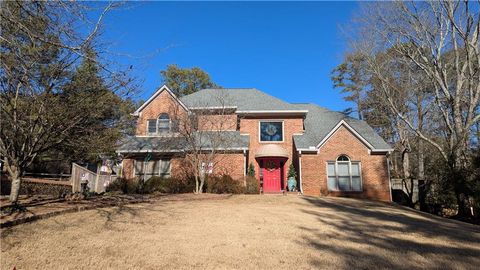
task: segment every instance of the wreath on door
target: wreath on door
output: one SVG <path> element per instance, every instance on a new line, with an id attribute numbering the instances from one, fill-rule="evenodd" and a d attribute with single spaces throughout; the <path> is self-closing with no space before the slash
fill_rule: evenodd
<path id="1" fill-rule="evenodd" d="M 265 168 L 270 172 L 275 171 L 273 170 L 277 169 L 277 165 L 276 162 L 275 162 L 271 160 L 270 160 L 268 161 L 267 162 Z"/>

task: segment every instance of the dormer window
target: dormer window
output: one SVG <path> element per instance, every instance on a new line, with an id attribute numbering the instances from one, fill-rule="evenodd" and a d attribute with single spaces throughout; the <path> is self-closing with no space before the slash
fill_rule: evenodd
<path id="1" fill-rule="evenodd" d="M 166 133 L 171 131 L 172 122 L 170 118 L 169 114 L 165 113 L 160 114 L 160 115 L 158 119 L 148 119 L 147 122 L 147 133 L 149 134 L 153 134 Z"/>

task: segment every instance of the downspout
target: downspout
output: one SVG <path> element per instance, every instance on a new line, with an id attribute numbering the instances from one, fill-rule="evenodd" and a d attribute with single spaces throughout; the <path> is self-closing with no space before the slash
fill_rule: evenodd
<path id="1" fill-rule="evenodd" d="M 301 150 L 298 151 L 299 155 L 299 173 L 298 171 L 299 179 L 299 183 L 300 193 L 303 194 L 302 179 L 302 167 L 301 156 L 302 156 L 301 154 Z"/>
<path id="2" fill-rule="evenodd" d="M 244 171 L 243 169 L 244 179 L 246 176 L 246 167 L 247 169 L 246 164 L 247 160 L 246 159 L 246 151 L 244 148 L 243 153 L 243 161 L 244 159 L 243 165 Z"/>
<path id="3" fill-rule="evenodd" d="M 387 167 L 388 175 L 390 194 L 390 202 L 394 201 L 393 200 L 392 193 L 392 186 L 390 172 L 390 165 L 389 160 L 390 152 L 388 152 L 386 157 Z"/>

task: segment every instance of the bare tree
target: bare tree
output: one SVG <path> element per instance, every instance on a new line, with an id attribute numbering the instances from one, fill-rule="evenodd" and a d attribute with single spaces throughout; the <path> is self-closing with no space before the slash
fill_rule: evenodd
<path id="1" fill-rule="evenodd" d="M 465 174 L 468 161 L 469 142 L 472 135 L 473 126 L 480 121 L 479 103 L 480 99 L 480 57 L 479 42 L 480 20 L 479 10 L 480 6 L 478 2 L 461 1 L 399 2 L 389 3 L 374 3 L 367 6 L 361 16 L 361 31 L 355 47 L 368 57 L 368 67 L 378 80 L 379 90 L 383 91 L 386 98 L 386 104 L 417 137 L 434 147 L 450 169 L 450 179 L 453 184 L 459 208 L 459 215 L 467 215 L 466 198 L 468 192 L 465 188 Z M 427 106 L 441 117 L 436 127 L 444 128 L 442 136 L 429 134 L 422 127 L 423 123 L 414 120 L 401 109 L 404 104 L 396 103 L 395 96 L 396 80 L 392 80 L 390 63 L 379 59 L 388 51 L 395 52 L 395 60 L 415 73 L 420 74 L 425 86 L 429 86 L 432 98 L 423 101 L 421 111 Z M 412 94 L 420 89 L 411 89 Z M 396 72 L 404 72 L 397 69 Z"/>
<path id="2" fill-rule="evenodd" d="M 230 105 L 231 103 L 228 96 L 224 90 L 213 90 L 214 92 L 210 101 L 201 102 L 197 102 L 194 106 L 190 106 L 188 113 L 184 113 L 180 106 L 173 106 L 177 112 L 175 117 L 179 123 L 178 132 L 180 137 L 184 138 L 185 160 L 188 164 L 189 173 L 195 178 L 195 193 L 202 193 L 205 184 L 206 176 L 212 172 L 215 173 L 222 169 L 217 167 L 224 162 L 233 145 L 238 145 L 240 139 L 237 131 L 237 116 L 235 113 L 235 108 Z"/>
<path id="3" fill-rule="evenodd" d="M 80 64 L 82 59 L 89 58 L 88 51 L 95 46 L 95 42 L 99 36 L 103 18 L 117 3 L 102 4 L 97 20 L 91 22 L 89 13 L 94 6 L 62 1 L 47 2 L 13 1 L 2 1 L 0 5 L 0 77 L 1 124 L 0 133 L 0 157 L 12 180 L 10 198 L 11 202 L 17 202 L 21 183 L 21 177 L 25 170 L 37 156 L 61 145 L 72 136 L 80 132 L 94 132 L 89 125 L 90 114 L 85 113 L 85 106 L 80 106 L 84 101 L 77 96 L 74 100 L 66 89 L 76 68 Z M 109 75 L 104 78 L 111 83 L 107 86 L 112 90 L 126 89 L 131 81 L 126 78 L 126 73 L 114 71 L 97 59 L 89 59 L 96 62 L 101 70 Z M 90 29 L 85 34 L 77 29 Z M 88 108 L 95 111 L 95 105 Z"/>

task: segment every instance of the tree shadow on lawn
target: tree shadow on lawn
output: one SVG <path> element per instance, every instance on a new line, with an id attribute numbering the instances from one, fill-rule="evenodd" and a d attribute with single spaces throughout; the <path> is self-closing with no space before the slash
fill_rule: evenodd
<path id="1" fill-rule="evenodd" d="M 369 269 L 388 268 L 401 269 L 424 268 L 455 268 L 470 269 L 477 268 L 480 263 L 480 227 L 438 217 L 408 209 L 375 202 L 351 199 L 335 198 L 328 198 L 322 199 L 305 197 L 305 201 L 315 206 L 314 210 L 303 209 L 302 212 L 315 216 L 319 223 L 314 228 L 304 227 L 299 228 L 309 233 L 304 240 L 312 247 L 321 252 L 333 255 L 345 269 Z M 329 261 L 312 260 L 311 264 L 318 268 L 326 267 Z M 427 238 L 423 242 L 421 238 Z"/>

